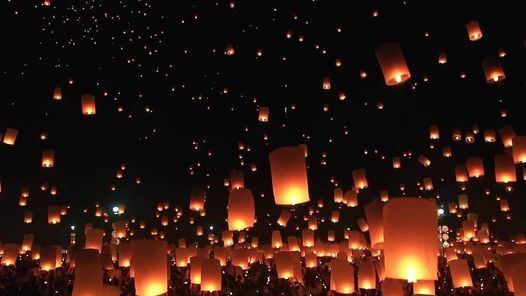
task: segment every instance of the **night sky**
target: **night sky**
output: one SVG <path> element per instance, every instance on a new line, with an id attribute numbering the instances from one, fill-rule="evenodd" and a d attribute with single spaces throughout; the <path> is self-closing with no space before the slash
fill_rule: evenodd
<path id="1" fill-rule="evenodd" d="M 411 1 L 142 1 L 52 1 L 48 7 L 39 1 L 10 1 L 0 3 L 3 45 L 0 66 L 0 133 L 5 134 L 7 127 L 19 130 L 15 145 L 0 144 L 0 242 L 19 241 L 24 233 L 34 233 L 37 244 L 68 243 L 72 224 L 81 238 L 86 221 L 111 232 L 111 222 L 136 216 L 135 237 L 149 237 L 151 226 L 165 232 L 170 243 L 181 237 L 206 242 L 206 237 L 195 238 L 195 226 L 214 227 L 213 234 L 226 228 L 228 189 L 223 183 L 233 169 L 244 171 L 245 186 L 253 191 L 258 221 L 249 233 L 268 243 L 281 209 L 274 204 L 268 154 L 278 147 L 307 144 L 310 203 L 295 207 L 295 215 L 283 233 L 299 235 L 295 228 L 306 228 L 303 215 L 322 198 L 325 204 L 319 211 L 321 233 L 337 228 L 337 239 L 343 239 L 343 228 L 358 229 L 356 218 L 364 217 L 362 205 L 379 196 L 380 190 L 388 190 L 390 197 L 405 196 L 435 197 L 446 213 L 439 222 L 458 229 L 463 219 L 447 212 L 447 201 L 457 201 L 459 193 L 469 194 L 471 211 L 479 214 L 479 221 L 488 222 L 494 235 L 505 239 L 526 229 L 526 190 L 522 174 L 523 165 L 517 165 L 517 180 L 511 193 L 494 180 L 494 155 L 505 151 L 499 136 L 495 143 L 484 143 L 483 130 L 512 125 L 516 135 L 526 135 L 524 107 L 526 72 L 525 18 L 509 14 L 519 8 L 504 4 L 480 1 L 445 2 Z M 386 86 L 375 52 L 383 43 L 399 41 L 412 77 L 398 86 Z M 333 204 L 333 190 L 337 185 L 346 191 L 353 186 L 352 170 L 366 168 L 369 188 L 359 193 L 359 206 L 354 208 Z M 486 176 L 466 183 L 465 192 L 455 180 L 454 164 L 463 163 L 469 155 L 484 158 Z M 490 55 L 500 59 L 506 79 L 493 85 L 486 82 L 481 61 Z M 190 191 L 195 186 L 207 188 L 206 217 L 188 211 Z M 176 205 L 185 213 L 178 222 L 163 228 L 155 214 L 158 201 L 168 201 L 171 208 L 163 213 L 172 218 Z M 47 224 L 47 205 L 70 205 L 68 213 L 57 226 Z M 473 144 L 451 141 L 453 128 L 470 133 L 476 125 L 479 131 Z M 96 115 L 82 115 L 80 96 L 92 93 L 96 99 Z M 484 36 L 475 42 L 469 40 L 465 24 L 477 19 Z M 54 168 L 41 167 L 42 150 L 55 150 Z M 258 122 L 258 107 L 269 106 L 269 122 Z M 108 223 L 94 216 L 96 202 L 108 213 Z M 330 224 L 330 211 L 341 206 L 340 224 Z M 420 190 L 416 183 L 432 177 L 434 190 Z M 440 126 L 440 140 L 429 140 L 430 125 Z M 23 187 L 31 191 L 26 207 L 18 206 Z M 501 213 L 497 198 L 507 198 L 511 212 Z M 423 167 L 416 159 L 421 153 L 431 159 L 431 167 Z M 112 207 L 124 203 L 127 211 L 121 216 L 112 214 Z M 402 156 L 402 168 L 394 171 L 391 157 Z M 33 211 L 33 224 L 23 224 L 24 211 Z M 331 77 L 331 90 L 321 89 L 324 77 Z M 452 158 L 441 156 L 444 145 L 452 148 Z M 53 89 L 62 89 L 62 100 L 53 100 Z M 439 52 L 447 53 L 447 64 L 438 64 Z M 148 227 L 141 230 L 136 226 L 141 219 Z M 57 186 L 57 195 L 50 195 L 50 186 Z M 123 179 L 115 177 L 122 164 Z M 195 225 L 187 223 L 190 216 L 195 217 Z M 234 54 L 226 54 L 230 45 Z"/>

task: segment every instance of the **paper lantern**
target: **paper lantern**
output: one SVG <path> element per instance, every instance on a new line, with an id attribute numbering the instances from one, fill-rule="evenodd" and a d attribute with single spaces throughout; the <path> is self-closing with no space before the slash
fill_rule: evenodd
<path id="1" fill-rule="evenodd" d="M 222 231 L 221 236 L 223 243 L 224 246 L 228 246 L 233 245 L 234 242 L 233 237 L 233 233 L 232 231 L 228 231 L 224 230 L 226 231 Z"/>
<path id="2" fill-rule="evenodd" d="M 132 247 L 130 243 L 123 242 L 118 245 L 118 263 L 119 267 L 129 267 L 133 253 L 132 252 Z"/>
<path id="3" fill-rule="evenodd" d="M 418 160 L 424 167 L 426 167 L 430 166 L 431 162 L 427 157 L 423 155 L 419 155 Z"/>
<path id="4" fill-rule="evenodd" d="M 469 207 L 469 200 L 467 195 L 466 194 L 462 194 L 458 196 L 459 204 L 459 208 L 462 209 L 468 209 Z"/>
<path id="5" fill-rule="evenodd" d="M 392 199 L 386 203 L 383 209 L 384 235 L 384 240 L 385 276 L 389 278 L 405 279 L 411 282 L 418 280 L 437 280 L 437 258 L 438 250 L 437 229 L 438 225 L 437 220 L 437 208 L 435 202 L 431 200 L 415 198 L 398 198 Z"/>
<path id="6" fill-rule="evenodd" d="M 137 295 L 159 295 L 167 292 L 168 271 L 167 252 L 167 245 L 166 241 L 160 240 L 145 240 L 141 239 L 132 241 L 133 258 L 132 263 L 135 275 L 135 290 Z"/>
<path id="7" fill-rule="evenodd" d="M 506 199 L 501 199 L 499 202 L 500 206 L 500 210 L 503 212 L 508 212 L 510 210 L 508 202 Z"/>
<path id="8" fill-rule="evenodd" d="M 310 247 L 314 246 L 315 239 L 314 235 L 314 231 L 310 229 L 303 229 L 302 232 L 302 246 L 305 247 Z"/>
<path id="9" fill-rule="evenodd" d="M 450 158 L 452 156 L 452 152 L 451 148 L 446 146 L 447 147 L 443 147 L 442 151 L 443 157 L 448 158 Z"/>
<path id="10" fill-rule="evenodd" d="M 399 84 L 409 79 L 411 75 L 408 68 L 399 42 L 391 42 L 389 43 L 384 43 L 375 53 L 377 59 L 381 68 L 385 81 L 386 85 L 391 86 Z"/>
<path id="11" fill-rule="evenodd" d="M 281 234 L 279 230 L 276 230 L 272 231 L 271 239 L 273 249 L 274 248 L 279 248 L 283 245 L 282 240 Z"/>
<path id="12" fill-rule="evenodd" d="M 366 171 L 363 169 L 357 169 L 352 171 L 352 174 L 355 186 L 356 187 L 360 189 L 364 189 L 368 187 L 368 184 L 366 176 Z"/>
<path id="13" fill-rule="evenodd" d="M 376 287 L 376 275 L 374 266 L 373 262 L 369 261 L 361 261 L 359 265 L 358 274 L 358 288 L 363 289 L 375 289 Z"/>
<path id="14" fill-rule="evenodd" d="M 355 289 L 354 284 L 355 281 L 354 276 L 354 270 L 353 266 L 346 261 L 335 259 L 331 261 L 331 272 L 330 277 L 331 289 L 338 293 L 347 294 L 354 293 Z"/>
<path id="15" fill-rule="evenodd" d="M 513 128 L 511 125 L 507 125 L 498 129 L 498 132 L 502 142 L 505 148 L 508 148 L 513 146 L 513 138 L 516 136 Z"/>
<path id="16" fill-rule="evenodd" d="M 474 20 L 473 20 L 466 25 L 466 28 L 468 35 L 470 41 L 476 41 L 480 39 L 483 35 L 480 27 L 478 21 Z"/>
<path id="17" fill-rule="evenodd" d="M 101 268 L 101 264 L 99 252 L 94 249 L 85 249 L 77 251 L 75 258 L 75 277 L 72 295 L 75 296 L 88 296 L 103 295 L 103 271 Z M 141 295 L 147 295 L 146 293 Z"/>
<path id="18" fill-rule="evenodd" d="M 343 201 L 343 192 L 341 188 L 334 188 L 333 195 L 335 204 L 336 203 L 342 203 Z"/>
<path id="19" fill-rule="evenodd" d="M 60 223 L 61 220 L 59 207 L 55 205 L 52 205 L 48 206 L 48 224 L 56 224 Z"/>
<path id="20" fill-rule="evenodd" d="M 237 231 L 252 227 L 254 223 L 255 212 L 254 199 L 251 190 L 242 188 L 238 189 L 234 189 L 230 192 L 229 196 L 228 205 L 228 224 L 229 230 L 235 230 Z"/>
<path id="21" fill-rule="evenodd" d="M 389 194 L 387 190 L 384 190 L 380 191 L 380 200 L 383 202 L 387 202 L 389 199 Z"/>
<path id="22" fill-rule="evenodd" d="M 226 47 L 225 54 L 229 56 L 233 55 L 235 54 L 235 50 L 232 44 L 227 44 Z"/>
<path id="23" fill-rule="evenodd" d="M 441 52 L 439 53 L 438 62 L 440 64 L 446 64 L 447 62 L 447 56 L 446 52 Z"/>
<path id="24" fill-rule="evenodd" d="M 274 257 L 274 261 L 276 268 L 278 278 L 288 279 L 294 275 L 294 263 L 296 259 L 299 261 L 299 252 L 281 251 L 276 253 Z"/>
<path id="25" fill-rule="evenodd" d="M 24 223 L 28 224 L 32 223 L 33 215 L 32 211 L 25 211 L 24 214 Z"/>
<path id="26" fill-rule="evenodd" d="M 59 87 L 55 87 L 53 93 L 53 99 L 56 100 L 62 100 L 62 95 L 61 88 Z"/>
<path id="27" fill-rule="evenodd" d="M 516 172 L 512 156 L 505 154 L 495 154 L 495 177 L 497 183 L 503 183 L 516 182 Z"/>
<path id="28" fill-rule="evenodd" d="M 392 158 L 393 168 L 395 169 L 399 169 L 401 166 L 401 162 L 400 157 L 394 157 Z"/>
<path id="29" fill-rule="evenodd" d="M 278 205 L 292 205 L 304 203 L 309 201 L 307 173 L 303 148 L 290 146 L 292 147 L 285 147 L 274 150 L 269 155 L 272 179 L 273 190 L 275 202 Z"/>
<path id="30" fill-rule="evenodd" d="M 386 279 L 382 281 L 381 286 L 382 296 L 402 296 L 404 295 L 403 286 L 401 281 L 396 279 Z"/>
<path id="31" fill-rule="evenodd" d="M 376 199 L 364 206 L 364 210 L 367 221 L 368 222 L 371 247 L 377 249 L 382 249 L 384 238 L 383 210 L 384 203 Z"/>
<path id="32" fill-rule="evenodd" d="M 316 254 L 315 254 L 311 251 L 309 251 L 305 253 L 305 267 L 308 268 L 314 268 L 318 267 Z"/>
<path id="33" fill-rule="evenodd" d="M 468 173 L 468 175 L 471 179 L 472 177 L 477 178 L 483 176 L 484 176 L 484 166 L 483 159 L 478 157 L 468 157 L 466 160 L 466 166 Z"/>
<path id="34" fill-rule="evenodd" d="M 54 246 L 45 246 L 47 247 L 42 247 L 40 251 L 40 266 L 42 270 L 44 270 L 48 271 L 53 270 L 61 265 L 60 259 L 60 251 L 58 247 Z"/>
<path id="35" fill-rule="evenodd" d="M 283 227 L 287 227 L 286 226 L 291 216 L 291 213 L 288 211 L 283 209 L 277 221 L 277 224 Z"/>
<path id="36" fill-rule="evenodd" d="M 104 232 L 104 230 L 96 228 L 91 228 L 93 229 L 89 229 L 86 233 L 85 244 L 85 248 L 88 249 L 95 249 L 99 251 L 100 253 L 102 250 L 102 244 Z"/>
<path id="37" fill-rule="evenodd" d="M 359 227 L 362 232 L 367 232 L 369 229 L 369 227 L 366 221 L 362 218 L 358 218 L 357 221 L 357 223 Z"/>
<path id="38" fill-rule="evenodd" d="M 413 291 L 414 295 L 436 295 L 435 290 L 435 281 L 433 280 L 417 280 L 413 285 Z"/>
<path id="39" fill-rule="evenodd" d="M 526 163 L 526 136 L 515 136 L 512 140 L 512 149 L 513 159 L 515 164 Z"/>
<path id="40" fill-rule="evenodd" d="M 459 164 L 455 165 L 455 172 L 456 182 L 467 182 L 469 177 L 466 165 L 464 164 Z"/>
<path id="41" fill-rule="evenodd" d="M 327 241 L 332 242 L 336 241 L 335 240 L 335 231 L 333 230 L 328 230 L 327 233 Z"/>
<path id="42" fill-rule="evenodd" d="M 91 94 L 85 94 L 81 96 L 82 115 L 96 115 L 96 111 L 95 96 Z"/>
<path id="43" fill-rule="evenodd" d="M 318 229 L 317 222 L 317 217 L 315 216 L 309 216 L 308 219 L 308 228 L 312 230 L 316 230 Z"/>
<path id="44" fill-rule="evenodd" d="M 423 181 L 424 185 L 424 189 L 428 191 L 433 190 L 433 183 L 431 178 L 424 178 Z"/>
<path id="45" fill-rule="evenodd" d="M 454 288 L 472 287 L 473 285 L 469 268 L 466 259 L 457 259 L 448 262 L 448 264 Z"/>
<path id="46" fill-rule="evenodd" d="M 351 189 L 352 190 L 347 190 L 344 195 L 344 203 L 346 203 L 348 207 L 357 207 L 358 205 L 358 196 L 355 190 Z"/>
<path id="47" fill-rule="evenodd" d="M 231 258 L 233 267 L 234 266 L 238 266 L 243 270 L 247 270 L 249 266 L 250 256 L 248 250 L 244 249 L 233 249 L 232 251 Z"/>
<path id="48" fill-rule="evenodd" d="M 54 150 L 44 150 L 42 154 L 42 167 L 49 168 L 53 167 L 54 165 L 55 154 Z"/>
<path id="49" fill-rule="evenodd" d="M 355 250 L 362 249 L 361 233 L 357 231 L 351 231 L 349 232 L 348 233 L 349 237 L 348 242 L 349 246 L 348 244 L 349 249 Z"/>
<path id="50" fill-rule="evenodd" d="M 339 222 L 340 212 L 336 210 L 335 210 L 331 212 L 331 222 L 336 223 L 338 223 Z"/>
<path id="51" fill-rule="evenodd" d="M 206 191 L 204 189 L 200 188 L 193 188 L 191 193 L 190 200 L 190 210 L 199 211 L 203 210 L 204 208 L 205 199 L 206 195 Z"/>
<path id="52" fill-rule="evenodd" d="M 259 109 L 258 121 L 259 120 L 261 122 L 268 122 L 269 118 L 269 107 L 263 106 L 262 105 Z"/>
<path id="53" fill-rule="evenodd" d="M 325 90 L 330 90 L 331 88 L 331 81 L 330 77 L 325 77 L 324 79 L 323 77 L 322 85 L 322 89 Z"/>
<path id="54" fill-rule="evenodd" d="M 202 269 L 201 274 L 201 291 L 210 292 L 221 291 L 222 286 L 220 261 L 216 259 L 211 258 L 202 259 L 201 266 Z"/>
<path id="55" fill-rule="evenodd" d="M 288 250 L 291 251 L 300 251 L 300 246 L 297 238 L 293 236 L 288 236 L 290 237 L 287 237 Z"/>
<path id="56" fill-rule="evenodd" d="M 487 56 L 482 62 L 482 66 L 485 74 L 486 80 L 486 82 L 490 84 L 499 82 L 505 79 L 505 74 L 501 64 L 498 58 L 493 56 Z"/>
<path id="57" fill-rule="evenodd" d="M 9 266 L 11 265 L 15 265 L 20 249 L 20 245 L 11 243 L 9 243 L 1 246 L 3 249 L 3 253 L 1 259 L 1 265 Z"/>
<path id="58" fill-rule="evenodd" d="M 190 258 L 190 280 L 191 284 L 197 284 L 197 285 L 201 284 L 202 263 L 203 259 L 203 258 L 196 256 Z"/>
<path id="59" fill-rule="evenodd" d="M 31 251 L 34 239 L 34 235 L 32 234 L 24 234 L 22 244 L 21 249 L 25 252 Z"/>
<path id="60" fill-rule="evenodd" d="M 434 125 L 430 127 L 430 138 L 431 140 L 435 140 L 439 139 L 440 135 L 439 137 L 439 127 L 435 125 Z"/>
<path id="61" fill-rule="evenodd" d="M 232 170 L 230 174 L 230 180 L 231 188 L 234 189 L 239 189 L 244 187 L 244 178 L 243 171 L 239 170 Z"/>
<path id="62" fill-rule="evenodd" d="M 484 138 L 486 143 L 492 143 L 496 141 L 496 133 L 494 129 L 488 129 L 484 131 Z"/>
<path id="63" fill-rule="evenodd" d="M 463 235 L 463 239 L 464 241 L 468 241 L 476 236 L 475 231 L 475 226 L 473 222 L 468 220 L 462 222 Z"/>
<path id="64" fill-rule="evenodd" d="M 125 221 L 119 220 L 121 221 L 116 221 L 113 225 L 113 226 L 115 233 L 115 237 L 121 239 L 126 237 L 126 221 Z"/>
<path id="65" fill-rule="evenodd" d="M 18 130 L 10 128 L 7 128 L 3 138 L 3 143 L 7 145 L 15 145 L 15 142 L 18 134 Z"/>

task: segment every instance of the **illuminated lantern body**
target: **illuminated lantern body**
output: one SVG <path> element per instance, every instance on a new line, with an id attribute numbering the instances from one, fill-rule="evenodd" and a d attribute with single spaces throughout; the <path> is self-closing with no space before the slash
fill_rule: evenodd
<path id="1" fill-rule="evenodd" d="M 496 141 L 496 133 L 494 129 L 488 129 L 484 131 L 484 138 L 486 143 L 492 143 Z"/>
<path id="2" fill-rule="evenodd" d="M 483 159 L 478 157 L 468 157 L 466 160 L 466 165 L 468 173 L 468 175 L 471 179 L 473 177 L 477 178 L 483 176 L 484 176 L 484 166 Z"/>
<path id="3" fill-rule="evenodd" d="M 399 169 L 401 166 L 401 162 L 400 157 L 393 157 L 392 160 L 393 164 L 393 168 L 395 169 Z"/>
<path id="4" fill-rule="evenodd" d="M 44 270 L 48 271 L 53 270 L 61 264 L 57 264 L 57 250 L 58 248 L 54 246 L 45 246 L 47 247 L 42 247 L 40 251 L 40 266 L 42 270 Z"/>
<path id="5" fill-rule="evenodd" d="M 287 240 L 288 250 L 291 251 L 300 251 L 299 243 L 297 238 L 293 236 L 289 236 L 288 238 L 287 236 Z"/>
<path id="6" fill-rule="evenodd" d="M 389 194 L 387 190 L 384 190 L 380 191 L 380 200 L 383 202 L 387 202 L 389 199 Z"/>
<path id="7" fill-rule="evenodd" d="M 126 221 L 116 221 L 113 226 L 115 231 L 115 237 L 119 238 L 119 239 L 127 237 L 126 236 Z"/>
<path id="8" fill-rule="evenodd" d="M 95 100 L 95 96 L 90 94 L 85 94 L 81 96 L 82 115 L 95 115 L 96 113 L 96 107 Z"/>
<path id="9" fill-rule="evenodd" d="M 469 207 L 469 202 L 468 195 L 464 194 L 462 194 L 458 196 L 459 204 L 459 208 L 462 209 L 468 209 Z"/>
<path id="10" fill-rule="evenodd" d="M 335 240 L 335 231 L 333 230 L 329 230 L 327 233 L 327 241 L 332 242 L 336 241 Z"/>
<path id="11" fill-rule="evenodd" d="M 190 202 L 190 210 L 199 211 L 203 210 L 204 208 L 205 199 L 206 195 L 206 191 L 204 189 L 200 188 L 194 188 L 191 193 Z"/>
<path id="12" fill-rule="evenodd" d="M 384 235 L 384 240 L 385 276 L 389 278 L 405 279 L 411 282 L 418 280 L 437 280 L 437 256 L 438 252 L 437 233 L 437 208 L 435 202 L 432 200 L 413 198 L 400 198 L 392 199 L 386 203 L 383 209 Z"/>
<path id="13" fill-rule="evenodd" d="M 251 190 L 242 188 L 240 189 L 233 189 L 230 193 L 228 203 L 228 224 L 229 230 L 235 230 L 237 231 L 252 227 L 254 223 L 255 212 L 254 199 Z"/>
<path id="14" fill-rule="evenodd" d="M 331 222 L 336 223 L 338 223 L 339 222 L 340 212 L 335 210 L 331 212 Z"/>
<path id="15" fill-rule="evenodd" d="M 348 207 L 354 207 L 358 206 L 358 196 L 355 190 L 351 189 L 352 190 L 347 190 L 344 195 L 344 203 L 346 203 Z"/>
<path id="16" fill-rule="evenodd" d="M 392 279 L 384 279 L 381 284 L 381 286 L 382 296 L 403 296 L 404 294 L 402 282 L 400 280 Z"/>
<path id="17" fill-rule="evenodd" d="M 357 250 L 362 248 L 361 233 L 357 231 L 351 231 L 348 233 L 349 237 L 348 242 L 349 246 L 348 247 L 353 250 Z"/>
<path id="18" fill-rule="evenodd" d="M 202 260 L 201 265 L 202 263 L 201 282 L 201 291 L 212 292 L 221 290 L 221 271 L 220 260 L 211 258 L 207 258 Z"/>
<path id="19" fill-rule="evenodd" d="M 141 240 L 132 240 L 132 245 L 133 257 L 132 264 L 135 276 L 135 289 L 137 295 L 159 295 L 167 292 L 168 271 L 167 252 L 167 245 L 166 241 L 160 240 Z"/>
<path id="20" fill-rule="evenodd" d="M 53 95 L 53 99 L 56 100 L 62 100 L 62 94 L 61 89 L 60 87 L 56 87 L 55 89 L 54 87 Z"/>
<path id="21" fill-rule="evenodd" d="M 380 65 L 385 81 L 386 85 L 391 86 L 399 84 L 409 79 L 411 75 L 408 68 L 399 42 L 392 42 L 383 44 L 375 53 L 377 59 Z"/>
<path id="22" fill-rule="evenodd" d="M 230 184 L 232 189 L 236 189 L 243 188 L 244 186 L 244 178 L 243 171 L 239 170 L 232 170 L 230 176 L 230 180 L 231 178 Z"/>
<path id="23" fill-rule="evenodd" d="M 203 258 L 196 256 L 190 258 L 190 282 L 193 284 L 201 284 L 202 263 L 203 259 Z"/>
<path id="24" fill-rule="evenodd" d="M 281 234 L 279 230 L 276 230 L 272 231 L 271 239 L 272 243 L 272 248 L 279 248 L 283 245 L 282 240 Z"/>
<path id="25" fill-rule="evenodd" d="M 324 79 L 323 77 L 322 88 L 324 90 L 330 90 L 331 88 L 331 81 L 330 77 L 325 77 Z"/>
<path id="26" fill-rule="evenodd" d="M 471 276 L 467 262 L 465 259 L 458 259 L 448 262 L 448 263 L 453 283 L 453 287 L 455 288 L 468 287 L 472 287 L 473 285 L 472 281 Z"/>
<path id="27" fill-rule="evenodd" d="M 368 187 L 368 181 L 367 183 L 366 173 L 364 169 L 358 169 L 352 171 L 352 174 L 355 186 L 356 187 L 360 189 L 364 189 Z"/>
<path id="28" fill-rule="evenodd" d="M 96 228 L 92 228 L 87 231 L 86 234 L 85 248 L 88 249 L 95 249 L 99 251 L 100 253 L 102 250 L 102 244 L 104 232 L 104 230 Z"/>
<path id="29" fill-rule="evenodd" d="M 447 62 L 447 56 L 446 52 L 440 52 L 439 54 L 438 63 L 441 64 L 446 64 Z"/>
<path id="30" fill-rule="evenodd" d="M 60 223 L 61 220 L 60 215 L 60 211 L 58 206 L 54 205 L 50 205 L 49 207 L 48 205 L 48 224 L 56 224 Z"/>
<path id="31" fill-rule="evenodd" d="M 443 157 L 448 158 L 450 158 L 452 155 L 452 151 L 450 147 L 443 147 L 443 151 L 442 149 L 443 153 L 442 152 L 443 156 Z"/>
<path id="32" fill-rule="evenodd" d="M 363 289 L 375 289 L 376 287 L 376 277 L 375 268 L 373 262 L 369 261 L 362 261 L 359 266 L 358 275 L 358 288 Z"/>
<path id="33" fill-rule="evenodd" d="M 315 216 L 309 216 L 308 219 L 308 228 L 311 230 L 317 230 L 318 226 L 317 228 L 317 217 Z"/>
<path id="34" fill-rule="evenodd" d="M 231 256 L 232 264 L 233 266 L 237 266 L 244 270 L 247 270 L 249 266 L 250 257 L 250 253 L 245 249 L 233 249 L 232 252 Z"/>
<path id="35" fill-rule="evenodd" d="M 44 150 L 42 154 L 42 167 L 49 168 L 53 167 L 54 166 L 54 162 L 55 154 L 54 150 Z"/>
<path id="36" fill-rule="evenodd" d="M 90 296 L 103 295 L 103 271 L 101 268 L 101 264 L 99 252 L 93 249 L 78 250 L 75 256 L 75 277 L 72 296 Z"/>
<path id="37" fill-rule="evenodd" d="M 281 227 L 286 227 L 287 224 L 291 216 L 291 214 L 290 212 L 286 210 L 282 210 L 280 215 L 277 221 L 278 225 L 283 226 Z"/>
<path id="38" fill-rule="evenodd" d="M 293 252 L 281 251 L 276 253 L 274 257 L 274 261 L 276 266 L 277 274 L 278 278 L 288 279 L 294 276 L 294 263 L 300 260 L 300 256 L 299 252 Z"/>
<path id="39" fill-rule="evenodd" d="M 433 190 L 433 183 L 431 178 L 424 178 L 423 182 L 424 184 L 424 189 L 428 191 Z"/>
<path id="40" fill-rule="evenodd" d="M 334 198 L 334 202 L 337 203 L 342 203 L 343 201 L 343 192 L 341 188 L 334 188 L 334 192 L 333 194 Z"/>
<path id="41" fill-rule="evenodd" d="M 500 210 L 503 212 L 508 212 L 510 208 L 509 207 L 508 201 L 505 199 L 501 199 L 499 202 L 500 206 Z"/>
<path id="42" fill-rule="evenodd" d="M 261 122 L 268 122 L 269 118 L 269 107 L 261 106 L 259 109 L 258 121 L 259 120 Z"/>
<path id="43" fill-rule="evenodd" d="M 34 235 L 32 234 L 24 234 L 23 239 L 22 245 L 22 249 L 24 252 L 31 251 L 34 239 Z"/>
<path id="44" fill-rule="evenodd" d="M 459 164 L 455 165 L 455 170 L 456 182 L 467 182 L 468 180 L 468 172 L 465 164 Z"/>
<path id="45" fill-rule="evenodd" d="M 369 229 L 369 227 L 367 223 L 363 218 L 359 218 L 358 220 L 357 218 L 357 223 L 359 227 L 362 232 L 367 232 Z"/>
<path id="46" fill-rule="evenodd" d="M 292 205 L 304 203 L 309 201 L 307 173 L 304 152 L 301 147 L 284 147 L 272 151 L 269 155 L 272 179 L 273 190 L 275 202 L 278 205 Z"/>
<path id="47" fill-rule="evenodd" d="M 318 266 L 317 261 L 317 259 L 316 254 L 315 254 L 311 251 L 307 252 L 306 251 L 305 258 L 305 264 L 306 268 L 315 268 Z"/>
<path id="48" fill-rule="evenodd" d="M 315 239 L 314 236 L 314 231 L 310 229 L 303 229 L 302 232 L 302 243 L 303 247 L 310 247 L 314 246 Z"/>
<path id="49" fill-rule="evenodd" d="M 418 160 L 424 167 L 428 167 L 431 163 L 431 162 L 427 157 L 423 155 L 419 155 Z"/>
<path id="50" fill-rule="evenodd" d="M 498 132 L 502 142 L 505 148 L 512 147 L 513 143 L 513 138 L 516 136 L 513 128 L 511 125 L 507 125 L 498 129 Z"/>
<path id="51" fill-rule="evenodd" d="M 7 265 L 5 266 L 15 265 L 20 249 L 20 245 L 11 243 L 9 243 L 1 246 L 3 250 L 3 254 L 1 260 L 1 265 Z"/>
<path id="52" fill-rule="evenodd" d="M 433 280 L 417 280 L 413 285 L 413 289 L 414 295 L 436 295 L 435 290 L 435 281 Z"/>
<path id="53" fill-rule="evenodd" d="M 129 267 L 133 253 L 132 252 L 132 248 L 130 243 L 120 243 L 118 246 L 118 261 L 119 267 Z"/>
<path id="54" fill-rule="evenodd" d="M 505 154 L 496 154 L 495 157 L 495 177 L 497 183 L 501 183 L 516 182 L 516 172 L 512 156 Z"/>
<path id="55" fill-rule="evenodd" d="M 350 294 L 355 291 L 354 282 L 354 268 L 347 261 L 335 259 L 331 261 L 331 272 L 330 277 L 331 289 L 339 293 L 346 294 Z"/>
<path id="56" fill-rule="evenodd" d="M 18 134 L 18 130 L 10 128 L 7 128 L 3 138 L 3 143 L 7 145 L 14 145 Z"/>
<path id="57" fill-rule="evenodd" d="M 431 140 L 435 140 L 439 139 L 440 135 L 439 137 L 439 127 L 435 125 L 434 125 L 430 127 L 430 138 Z"/>
<path id="58" fill-rule="evenodd" d="M 482 65 L 485 75 L 486 78 L 486 82 L 491 84 L 499 82 L 505 79 L 505 74 L 499 59 L 493 56 L 488 56 L 482 61 Z"/>
<path id="59" fill-rule="evenodd" d="M 224 246 L 229 246 L 233 245 L 234 242 L 233 237 L 233 232 L 231 231 L 222 231 L 221 236 L 223 243 Z"/>
<path id="60" fill-rule="evenodd" d="M 382 249 L 384 238 L 383 210 L 384 203 L 376 199 L 364 206 L 364 209 L 369 228 L 369 234 L 372 248 L 377 249 Z"/>
<path id="61" fill-rule="evenodd" d="M 472 41 L 476 41 L 480 39 L 483 35 L 480 27 L 478 21 L 474 20 L 473 20 L 466 25 L 466 29 L 468 34 L 469 39 Z"/>
<path id="62" fill-rule="evenodd" d="M 512 149 L 514 162 L 515 164 L 526 163 L 526 136 L 515 136 L 512 141 Z"/>
<path id="63" fill-rule="evenodd" d="M 32 211 L 25 211 L 24 216 L 24 223 L 28 224 L 31 223 L 32 223 L 33 215 Z"/>

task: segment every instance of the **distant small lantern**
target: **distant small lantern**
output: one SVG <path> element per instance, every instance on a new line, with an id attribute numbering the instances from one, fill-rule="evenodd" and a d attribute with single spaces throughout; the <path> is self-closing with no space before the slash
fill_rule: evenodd
<path id="1" fill-rule="evenodd" d="M 82 115 L 96 115 L 96 111 L 95 96 L 91 94 L 85 94 L 81 96 Z"/>
<path id="2" fill-rule="evenodd" d="M 54 150 L 44 150 L 42 154 L 42 167 L 49 168 L 53 167 L 54 166 L 55 152 Z"/>

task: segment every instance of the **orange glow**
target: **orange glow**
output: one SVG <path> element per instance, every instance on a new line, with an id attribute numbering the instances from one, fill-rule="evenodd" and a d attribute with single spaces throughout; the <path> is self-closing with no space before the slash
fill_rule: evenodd
<path id="1" fill-rule="evenodd" d="M 307 173 L 305 161 L 304 151 L 301 147 L 293 146 L 276 149 L 269 154 L 274 197 L 276 205 L 294 205 L 304 203 L 309 201 Z"/>
<path id="2" fill-rule="evenodd" d="M 375 53 L 376 56 L 381 68 L 385 81 L 386 85 L 391 86 L 399 84 L 408 80 L 411 76 L 399 43 L 398 42 L 384 43 Z"/>

